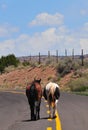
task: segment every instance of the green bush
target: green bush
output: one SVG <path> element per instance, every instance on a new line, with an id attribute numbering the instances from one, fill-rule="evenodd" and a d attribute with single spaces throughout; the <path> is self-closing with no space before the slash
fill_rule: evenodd
<path id="1" fill-rule="evenodd" d="M 80 78 L 79 78 L 75 80 L 73 80 L 68 83 L 68 87 L 69 87 L 71 91 L 81 92 L 82 91 L 86 91 L 88 88 L 88 79 L 84 78 L 84 77 Z"/>
<path id="2" fill-rule="evenodd" d="M 64 60 L 60 62 L 57 67 L 57 71 L 62 77 L 67 74 L 70 73 L 70 72 L 72 68 L 72 61 L 70 60 Z"/>
<path id="3" fill-rule="evenodd" d="M 7 56 L 6 59 L 6 65 L 7 67 L 11 65 L 15 65 L 13 66 L 17 67 L 19 63 L 19 61 L 15 56 L 14 54 L 11 54 Z"/>
<path id="4" fill-rule="evenodd" d="M 78 70 L 74 71 L 74 73 L 73 78 L 74 76 L 77 77 L 82 77 L 83 76 L 83 72 L 81 70 Z"/>
<path id="5" fill-rule="evenodd" d="M 21 64 L 23 64 L 23 66 L 29 66 L 31 64 L 27 61 L 25 61 Z"/>
<path id="6" fill-rule="evenodd" d="M 5 57 L 3 55 L 0 59 L 0 71 L 1 73 L 4 72 L 5 67 L 7 67 L 13 65 L 16 67 L 18 66 L 19 62 L 19 60 L 12 54 Z"/>
<path id="7" fill-rule="evenodd" d="M 0 65 L 0 73 L 2 74 L 4 72 L 5 66 L 1 64 Z"/>
<path id="8" fill-rule="evenodd" d="M 79 61 L 72 60 L 71 58 L 68 58 L 64 59 L 58 62 L 60 63 L 57 65 L 57 71 L 61 76 L 62 77 L 67 74 L 71 72 L 71 70 L 75 70 L 74 71 L 78 69 L 80 66 Z"/>

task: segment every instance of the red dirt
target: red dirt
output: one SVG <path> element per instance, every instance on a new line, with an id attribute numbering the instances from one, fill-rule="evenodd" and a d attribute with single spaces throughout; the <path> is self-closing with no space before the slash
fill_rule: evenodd
<path id="1" fill-rule="evenodd" d="M 66 75 L 60 80 L 60 84 L 61 88 L 67 87 L 66 86 L 66 84 L 70 81 L 73 74 L 73 72 L 70 73 Z"/>
<path id="2" fill-rule="evenodd" d="M 3 73 L 5 74 L 0 75 L 0 88 L 16 88 L 14 89 L 19 88 L 24 88 L 34 80 L 34 78 L 41 78 L 42 80 L 42 86 L 44 86 L 49 80 L 54 79 L 54 81 L 57 77 L 56 76 L 56 69 L 53 67 L 47 66 L 49 67 L 29 67 L 28 69 L 28 67 L 24 69 L 19 69 L 12 71 L 8 73 Z"/>
<path id="3" fill-rule="evenodd" d="M 24 88 L 34 80 L 34 78 L 39 78 L 37 79 L 41 78 L 41 83 L 43 88 L 49 81 L 56 81 L 54 82 L 58 81 L 57 72 L 55 67 L 50 66 L 44 67 L 45 66 L 41 66 L 39 67 L 28 67 L 23 69 L 23 68 L 21 69 L 17 69 L 13 71 L 7 72 L 9 73 L 5 73 L 1 75 L 0 76 L 0 88 L 7 88 L 5 89 L 12 88 L 17 89 Z M 59 84 L 62 89 L 66 87 L 66 84 L 70 81 L 73 74 L 73 72 L 70 73 L 66 75 L 62 78 L 61 79 L 59 82 Z"/>

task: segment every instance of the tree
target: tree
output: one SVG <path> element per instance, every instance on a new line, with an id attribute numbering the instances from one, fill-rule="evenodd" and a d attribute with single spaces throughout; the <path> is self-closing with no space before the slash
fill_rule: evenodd
<path id="1" fill-rule="evenodd" d="M 0 71 L 2 74 L 6 66 L 7 67 L 11 65 L 15 65 L 13 66 L 17 67 L 19 63 L 19 61 L 15 56 L 14 54 L 11 54 L 5 57 L 3 55 L 0 59 Z"/>

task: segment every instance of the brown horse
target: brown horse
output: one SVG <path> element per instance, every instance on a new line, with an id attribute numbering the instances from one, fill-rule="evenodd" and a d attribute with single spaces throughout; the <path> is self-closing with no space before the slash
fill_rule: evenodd
<path id="1" fill-rule="evenodd" d="M 42 95 L 42 88 L 40 83 L 41 81 L 41 79 L 38 80 L 34 79 L 34 80 L 31 84 L 30 86 L 26 87 L 26 94 L 30 108 L 31 112 L 31 120 L 35 120 L 40 119 L 40 107 Z"/>

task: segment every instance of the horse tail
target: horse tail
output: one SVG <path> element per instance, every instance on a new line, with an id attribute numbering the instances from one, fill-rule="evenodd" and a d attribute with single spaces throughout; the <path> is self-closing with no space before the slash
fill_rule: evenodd
<path id="1" fill-rule="evenodd" d="M 43 93 L 44 98 L 47 100 L 46 89 L 47 88 L 44 88 Z"/>
<path id="2" fill-rule="evenodd" d="M 29 96 L 30 86 L 27 86 L 26 88 L 26 92 L 25 92 L 28 99 Z"/>
<path id="3" fill-rule="evenodd" d="M 52 103 L 55 99 L 54 96 L 54 89 L 52 85 L 49 90 L 49 99 Z"/>
<path id="4" fill-rule="evenodd" d="M 53 101 L 53 96 L 51 92 L 49 95 L 49 100 L 52 101 Z"/>
<path id="5" fill-rule="evenodd" d="M 35 100 L 38 94 L 36 88 L 34 84 L 32 84 L 30 88 L 29 95 L 30 93 L 30 97 L 35 98 Z"/>
<path id="6" fill-rule="evenodd" d="M 58 87 L 56 87 L 54 95 L 56 98 L 57 99 L 59 99 L 60 95 L 60 91 Z"/>

